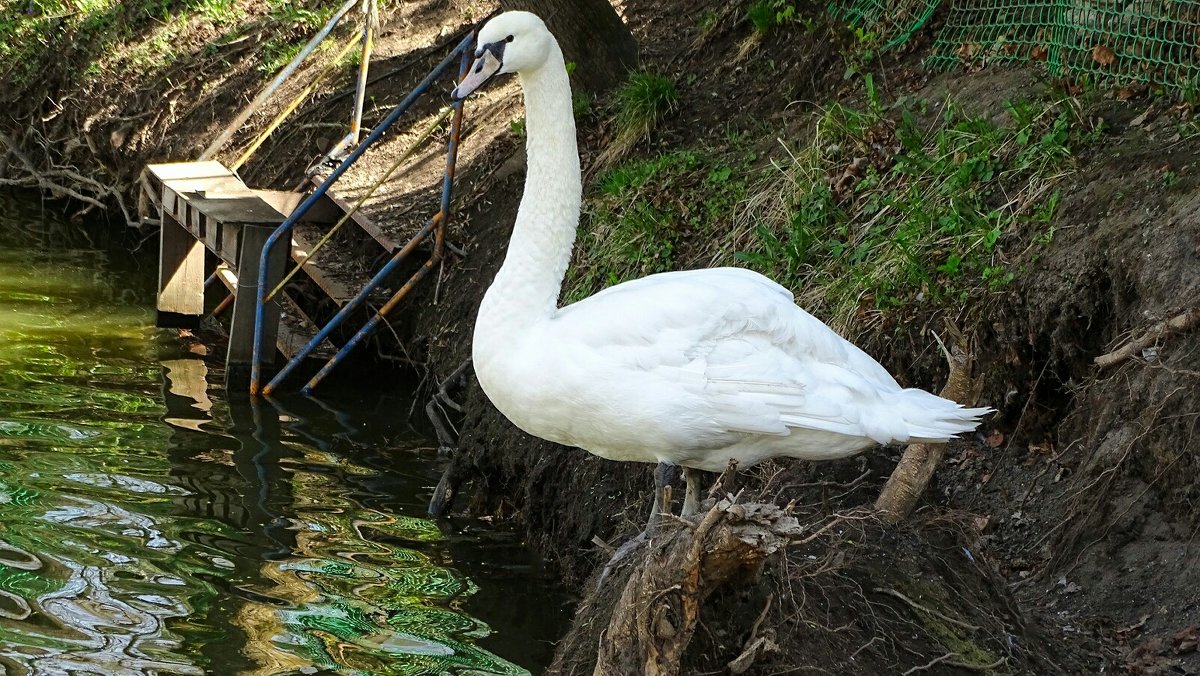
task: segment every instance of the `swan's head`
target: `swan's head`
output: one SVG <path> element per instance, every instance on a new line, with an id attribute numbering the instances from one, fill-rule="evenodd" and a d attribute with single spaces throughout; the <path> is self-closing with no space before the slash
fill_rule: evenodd
<path id="1" fill-rule="evenodd" d="M 499 74 L 529 72 L 542 66 L 551 53 L 554 39 L 542 20 L 533 13 L 522 11 L 510 11 L 501 14 L 489 21 L 478 33 L 474 65 L 451 95 L 458 100 L 464 98 L 476 90 L 491 78 Z"/>

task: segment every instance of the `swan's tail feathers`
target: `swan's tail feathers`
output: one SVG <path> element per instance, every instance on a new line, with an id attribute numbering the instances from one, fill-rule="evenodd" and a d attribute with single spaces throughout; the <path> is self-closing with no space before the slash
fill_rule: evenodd
<path id="1" fill-rule="evenodd" d="M 897 406 L 907 428 L 906 433 L 896 439 L 912 443 L 935 443 L 948 441 L 956 435 L 974 431 L 979 425 L 983 416 L 992 413 L 994 409 L 983 407 L 968 408 L 949 400 L 919 389 L 905 389 L 897 394 Z"/>

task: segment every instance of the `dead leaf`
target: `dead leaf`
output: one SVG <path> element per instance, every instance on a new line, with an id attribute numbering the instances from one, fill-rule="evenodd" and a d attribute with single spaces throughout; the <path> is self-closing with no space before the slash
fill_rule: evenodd
<path id="1" fill-rule="evenodd" d="M 1036 444 L 1030 444 L 1028 447 L 1029 453 L 1037 455 L 1053 455 L 1055 450 L 1054 444 L 1049 440 L 1045 440 Z"/>
<path id="2" fill-rule="evenodd" d="M 1172 640 L 1174 644 L 1174 650 L 1175 654 L 1184 654 L 1197 651 L 1200 647 L 1200 625 L 1191 625 L 1173 635 Z"/>
<path id="3" fill-rule="evenodd" d="M 1116 61 L 1116 55 L 1112 49 L 1104 45 L 1096 45 L 1092 51 L 1092 57 L 1097 63 L 1103 66 L 1110 66 Z"/>
<path id="4" fill-rule="evenodd" d="M 971 61 L 981 49 L 981 45 L 977 43 L 962 43 L 955 51 L 955 55 L 959 58 L 965 61 Z"/>
<path id="5" fill-rule="evenodd" d="M 1143 94 L 1147 91 L 1147 87 L 1143 84 L 1137 83 L 1124 86 L 1117 90 L 1116 97 L 1120 100 L 1128 100 L 1136 96 Z"/>
<path id="6" fill-rule="evenodd" d="M 1030 59 L 1036 61 L 1045 61 L 1048 55 L 1048 51 L 1044 46 L 1036 45 L 1030 49 Z"/>
<path id="7" fill-rule="evenodd" d="M 987 436 L 985 440 L 985 445 L 990 448 L 998 448 L 1004 441 L 1005 437 L 1003 433 L 997 430 Z"/>
<path id="8" fill-rule="evenodd" d="M 989 515 L 976 517 L 974 519 L 974 525 L 979 532 L 982 533 L 986 531 L 991 521 L 991 516 Z"/>

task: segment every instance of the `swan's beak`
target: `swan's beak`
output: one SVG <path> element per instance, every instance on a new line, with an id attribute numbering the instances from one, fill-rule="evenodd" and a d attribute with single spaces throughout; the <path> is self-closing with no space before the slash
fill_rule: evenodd
<path id="1" fill-rule="evenodd" d="M 463 79 L 451 94 L 455 100 L 461 100 L 475 91 L 500 71 L 503 65 L 502 60 L 489 48 L 483 48 L 481 56 L 477 56 L 471 70 Z"/>

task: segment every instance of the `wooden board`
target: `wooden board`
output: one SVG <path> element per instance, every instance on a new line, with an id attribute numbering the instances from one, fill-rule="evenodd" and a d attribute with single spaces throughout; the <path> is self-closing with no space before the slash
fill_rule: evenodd
<path id="1" fill-rule="evenodd" d="M 322 256 L 326 256 L 333 244 L 327 244 L 312 261 L 308 263 L 309 254 L 323 235 L 326 229 L 308 223 L 299 223 L 293 230 L 293 239 L 292 258 L 299 264 L 304 264 L 303 271 L 332 299 L 340 306 L 344 305 L 370 282 L 370 277 L 363 274 L 350 271 L 344 268 L 335 270 L 322 264 Z"/>
<path id="2" fill-rule="evenodd" d="M 223 195 L 213 196 L 212 191 L 204 194 L 197 192 L 182 192 L 181 196 L 210 220 L 214 220 L 224 223 L 277 226 L 287 219 L 285 215 L 253 193 L 242 195 Z"/>
<path id="3" fill-rule="evenodd" d="M 286 293 L 282 293 L 279 298 L 282 309 L 276 342 L 278 350 L 289 360 L 316 335 L 319 329 L 315 324 Z M 237 295 L 237 276 L 228 266 L 222 265 L 217 268 L 218 278 L 231 293 Z M 321 359 L 328 359 L 336 353 L 337 349 L 327 338 L 310 354 L 308 358 Z"/>
<path id="4" fill-rule="evenodd" d="M 386 251 L 393 252 L 399 249 L 401 244 L 385 233 L 361 210 L 354 213 L 351 219 L 381 245 Z M 353 202 L 347 201 L 330 189 L 324 196 L 345 214 L 353 207 Z M 319 185 L 323 181 L 318 177 L 314 176 L 312 180 L 315 185 Z"/>

